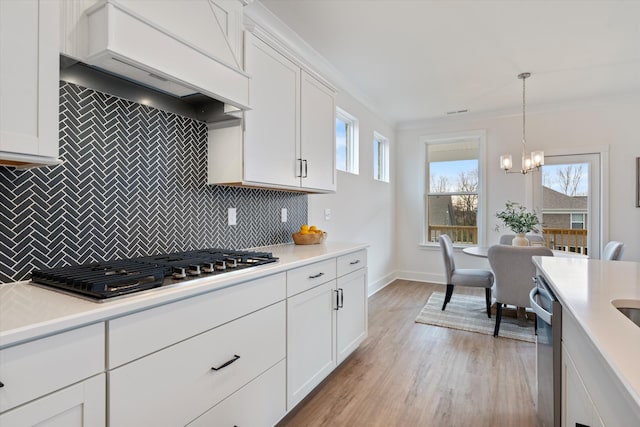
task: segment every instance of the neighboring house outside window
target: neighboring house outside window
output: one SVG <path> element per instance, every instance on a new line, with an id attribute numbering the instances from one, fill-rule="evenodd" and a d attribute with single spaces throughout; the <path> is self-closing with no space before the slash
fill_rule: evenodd
<path id="1" fill-rule="evenodd" d="M 373 164 L 374 168 L 374 179 L 380 181 L 389 183 L 389 140 L 385 137 L 378 133 L 374 132 Z"/>
<path id="2" fill-rule="evenodd" d="M 554 249 L 581 253 L 586 254 L 588 210 L 588 196 L 570 196 L 547 187 L 543 185 L 543 206 L 542 219 L 543 231 L 550 246 Z"/>
<path id="3" fill-rule="evenodd" d="M 427 217 L 426 242 L 437 242 L 440 234 L 447 234 L 455 244 L 478 244 L 478 218 L 480 179 L 479 174 L 480 143 L 476 137 L 431 144 L 427 142 L 426 149 Z"/>
<path id="4" fill-rule="evenodd" d="M 338 170 L 354 174 L 359 174 L 359 165 L 358 144 L 359 140 L 358 133 L 358 120 L 340 108 L 336 108 L 336 168 Z"/>

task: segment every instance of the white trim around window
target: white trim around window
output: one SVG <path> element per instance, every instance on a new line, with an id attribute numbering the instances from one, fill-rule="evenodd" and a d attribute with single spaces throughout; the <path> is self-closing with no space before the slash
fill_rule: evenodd
<path id="1" fill-rule="evenodd" d="M 359 123 L 358 119 L 337 106 L 336 111 L 336 134 L 337 140 L 336 147 L 336 166 L 338 170 L 356 175 L 359 174 Z M 337 139 L 340 138 L 338 127 L 338 121 L 339 121 L 345 124 L 344 147 L 345 152 L 344 169 L 338 166 L 338 161 L 339 155 L 338 150 L 341 149 Z"/>
<path id="2" fill-rule="evenodd" d="M 374 148 L 373 146 L 374 154 L 373 158 L 374 160 L 374 180 L 390 183 L 389 174 L 389 154 L 390 148 L 388 139 L 379 133 L 374 131 Z"/>

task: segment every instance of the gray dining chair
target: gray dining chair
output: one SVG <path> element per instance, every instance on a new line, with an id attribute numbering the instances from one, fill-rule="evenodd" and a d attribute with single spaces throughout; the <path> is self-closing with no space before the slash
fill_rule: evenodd
<path id="1" fill-rule="evenodd" d="M 500 240 L 499 243 L 503 245 L 510 245 L 512 244 L 512 240 L 515 238 L 515 234 L 505 234 L 500 236 Z M 528 234 L 525 236 L 529 241 L 531 246 L 531 242 L 541 242 L 546 243 L 544 238 L 543 235 L 539 234 Z"/>
<path id="2" fill-rule="evenodd" d="M 550 248 L 532 246 L 526 247 L 503 245 L 494 245 L 488 249 L 488 259 L 493 272 L 495 281 L 493 294 L 496 304 L 496 315 L 494 331 L 494 336 L 498 336 L 502 315 L 502 309 L 504 304 L 512 305 L 518 307 L 529 307 L 529 292 L 535 286 L 531 280 L 536 274 L 536 268 L 532 261 L 532 256 L 554 256 Z"/>
<path id="3" fill-rule="evenodd" d="M 617 241 L 608 242 L 603 251 L 602 260 L 620 260 L 624 251 L 624 243 Z"/>
<path id="4" fill-rule="evenodd" d="M 492 289 L 494 279 L 492 271 L 481 269 L 456 269 L 455 265 L 453 245 L 451 240 L 448 235 L 444 234 L 439 236 L 439 242 L 444 262 L 447 285 L 446 292 L 442 308 L 443 312 L 452 297 L 453 291 L 455 286 L 461 286 L 485 288 L 485 294 L 487 314 L 491 318 L 490 305 L 491 307 Z"/>

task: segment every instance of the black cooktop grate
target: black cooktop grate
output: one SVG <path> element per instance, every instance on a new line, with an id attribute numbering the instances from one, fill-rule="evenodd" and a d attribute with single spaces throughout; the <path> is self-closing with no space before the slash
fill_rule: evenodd
<path id="1" fill-rule="evenodd" d="M 70 266 L 41 270 L 33 270 L 31 278 L 33 282 L 80 294 L 100 300 L 133 293 L 172 283 L 179 280 L 202 275 L 221 274 L 246 268 L 278 261 L 270 252 L 235 251 L 215 248 L 159 255 Z M 170 277 L 176 280 L 167 282 L 164 277 Z"/>

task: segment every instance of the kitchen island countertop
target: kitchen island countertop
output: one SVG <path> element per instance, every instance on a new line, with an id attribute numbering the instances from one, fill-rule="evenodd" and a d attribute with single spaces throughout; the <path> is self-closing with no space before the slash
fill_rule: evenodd
<path id="1" fill-rule="evenodd" d="M 604 261 L 573 258 L 534 257 L 534 263 L 542 271 L 563 307 L 575 318 L 595 347 L 600 353 L 636 405 L 640 407 L 640 329 L 617 309 L 611 302 L 615 300 L 629 300 L 640 308 L 640 263 L 620 261 Z"/>
<path id="2" fill-rule="evenodd" d="M 215 276 L 192 279 L 172 286 L 157 288 L 109 301 L 95 302 L 34 285 L 29 281 L 14 282 L 0 285 L 0 349 L 27 341 L 86 325 L 103 321 L 137 311 L 224 288 L 288 270 L 318 261 L 343 255 L 367 248 L 367 244 L 331 242 L 318 245 L 299 246 L 292 244 L 284 244 L 250 249 L 271 252 L 279 258 L 278 262 Z"/>

